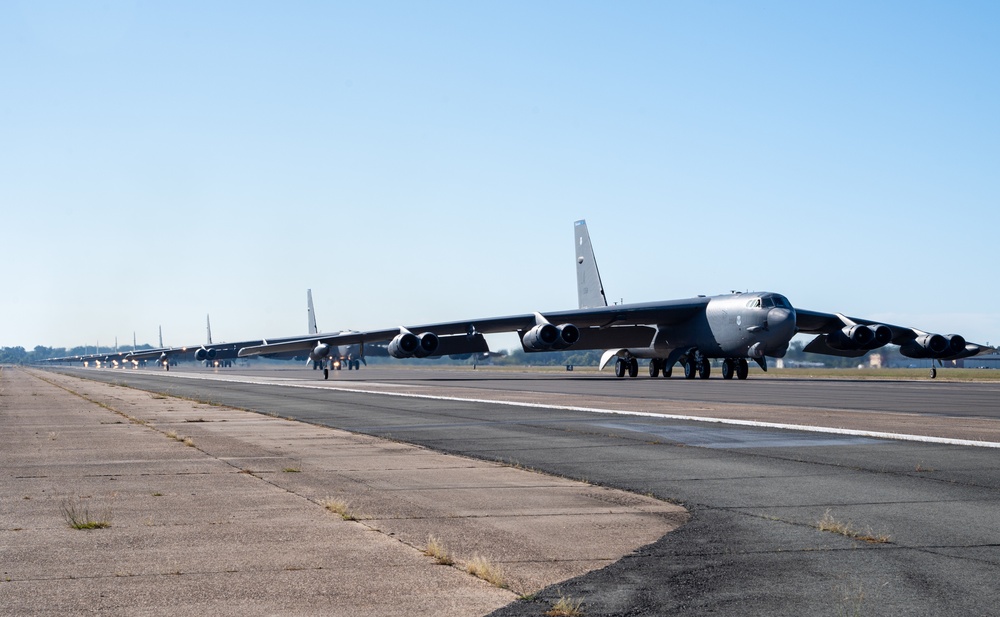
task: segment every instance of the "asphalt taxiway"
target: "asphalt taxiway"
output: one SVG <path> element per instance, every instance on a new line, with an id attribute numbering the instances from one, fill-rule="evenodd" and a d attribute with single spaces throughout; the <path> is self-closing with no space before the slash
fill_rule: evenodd
<path id="1" fill-rule="evenodd" d="M 659 614 L 821 615 L 825 614 L 996 615 L 1000 596 L 1000 452 L 997 448 L 998 386 L 978 383 L 751 380 L 746 382 L 662 380 L 618 380 L 604 376 L 434 372 L 373 368 L 351 374 L 335 372 L 326 383 L 310 371 L 170 371 L 71 371 L 140 388 L 224 404 L 485 459 L 512 462 L 537 470 L 679 502 L 693 514 L 687 525 L 619 561 L 498 610 L 495 615 L 535 615 L 561 594 L 583 599 L 587 615 Z M 783 429 L 775 424 L 864 425 L 877 417 L 878 430 L 981 442 L 984 447 L 877 438 L 860 434 Z M 740 415 L 764 418 L 758 426 L 722 424 L 685 418 Z M 529 406 L 543 398 L 548 406 Z"/>

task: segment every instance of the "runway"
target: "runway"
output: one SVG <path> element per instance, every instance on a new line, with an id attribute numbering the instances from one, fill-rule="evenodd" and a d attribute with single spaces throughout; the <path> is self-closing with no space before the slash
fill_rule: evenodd
<path id="1" fill-rule="evenodd" d="M 912 428 L 993 443 L 1000 419 L 996 385 L 975 383 L 784 380 L 617 380 L 606 375 L 469 372 L 371 368 L 354 373 L 333 373 L 325 383 L 313 371 L 226 369 L 215 376 L 203 369 L 187 379 L 184 372 L 71 370 L 74 374 L 423 445 L 438 450 L 504 462 L 679 502 L 693 513 L 689 524 L 617 563 L 541 594 L 537 602 L 515 602 L 495 615 L 535 615 L 556 592 L 582 598 L 588 615 L 641 614 L 701 614 L 780 615 L 827 614 L 992 615 L 1000 604 L 1000 513 L 1000 456 L 995 448 L 903 441 L 756 426 L 725 425 L 666 417 L 658 408 L 680 415 L 782 417 L 786 420 L 832 419 Z M 847 527 L 846 535 L 817 529 L 824 516 Z M 578 407 L 639 411 L 642 415 L 593 413 Z M 526 399 L 563 402 L 549 407 L 525 406 Z M 369 393 L 377 389 L 398 394 L 418 391 L 429 398 Z"/>

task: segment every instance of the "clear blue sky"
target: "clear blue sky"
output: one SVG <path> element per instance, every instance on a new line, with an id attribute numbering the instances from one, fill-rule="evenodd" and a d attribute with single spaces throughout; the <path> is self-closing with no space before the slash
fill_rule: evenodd
<path id="1" fill-rule="evenodd" d="M 132 340 L 155 344 L 159 324 L 169 346 L 203 341 L 207 313 L 217 341 L 300 334 L 305 331 L 305 289 L 313 288 L 321 329 L 366 328 L 576 307 L 572 221 L 587 218 L 609 297 L 649 301 L 741 290 L 781 291 L 798 307 L 840 312 L 1000 343 L 996 274 L 1000 184 L 1000 4 L 993 2 L 234 2 L 11 2 L 0 3 L 0 230 L 3 248 L 0 346 L 66 346 Z"/>

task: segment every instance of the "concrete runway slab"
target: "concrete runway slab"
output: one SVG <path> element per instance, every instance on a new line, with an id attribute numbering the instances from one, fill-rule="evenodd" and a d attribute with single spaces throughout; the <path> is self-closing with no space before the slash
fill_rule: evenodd
<path id="1" fill-rule="evenodd" d="M 683 503 L 693 518 L 677 531 L 606 567 L 542 591 L 531 601 L 517 601 L 493 613 L 498 616 L 537 615 L 561 594 L 582 598 L 587 615 L 737 614 L 742 615 L 866 614 L 887 615 L 994 615 L 1000 603 L 1000 589 L 992 582 L 1000 578 L 1000 479 L 997 449 L 888 439 L 858 442 L 848 438 L 819 445 L 807 432 L 788 430 L 786 439 L 755 434 L 759 427 L 726 426 L 732 448 L 716 438 L 712 448 L 688 444 L 682 436 L 701 432 L 707 422 L 661 417 L 597 413 L 571 407 L 585 400 L 590 406 L 642 412 L 668 410 L 682 414 L 773 419 L 805 425 L 834 419 L 855 427 L 880 427 L 949 438 L 989 440 L 998 434 L 996 386 L 989 384 L 806 382 L 783 383 L 760 379 L 753 382 L 633 380 L 539 376 L 463 376 L 376 369 L 337 379 L 336 385 L 368 390 L 383 382 L 396 393 L 406 388 L 450 396 L 412 399 L 329 389 L 305 371 L 280 371 L 285 386 L 249 383 L 273 378 L 248 372 L 219 373 L 226 383 L 134 372 L 100 377 L 127 381 L 142 387 L 230 404 L 489 460 L 503 461 Z M 479 394 L 488 391 L 526 402 L 555 399 L 568 403 L 561 408 L 492 404 Z M 826 513 L 859 534 L 845 535 L 817 529 Z M 871 529 L 889 540 L 875 545 L 859 537 Z M 734 439 L 730 430 L 749 432 Z"/>
<path id="2" fill-rule="evenodd" d="M 687 519 L 683 509 L 662 501 L 375 438 L 263 415 L 64 376 L 3 369 L 0 373 L 0 437 L 9 446 L 0 451 L 0 492 L 5 506 L 0 515 L 0 606 L 9 614 L 215 614 L 458 615 L 485 614 L 539 588 L 603 567 L 670 531 Z M 460 566 L 478 554 L 506 571 L 508 589 L 497 588 L 464 572 Z M 422 553 L 430 535 L 436 535 L 455 556 L 457 567 L 441 567 Z M 68 504 L 111 527 L 86 531 L 69 528 L 63 514 Z M 345 521 L 322 506 L 327 496 L 342 500 L 358 521 Z M 547 512 L 537 513 L 535 505 L 545 502 Z"/>

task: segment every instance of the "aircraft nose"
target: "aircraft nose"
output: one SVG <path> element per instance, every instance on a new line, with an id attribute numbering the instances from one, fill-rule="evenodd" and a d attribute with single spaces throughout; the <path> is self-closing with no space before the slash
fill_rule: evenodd
<path id="1" fill-rule="evenodd" d="M 774 339 L 779 339 L 787 343 L 795 333 L 796 323 L 796 319 L 794 310 L 781 307 L 776 307 L 769 310 L 767 318 L 768 330 Z"/>

